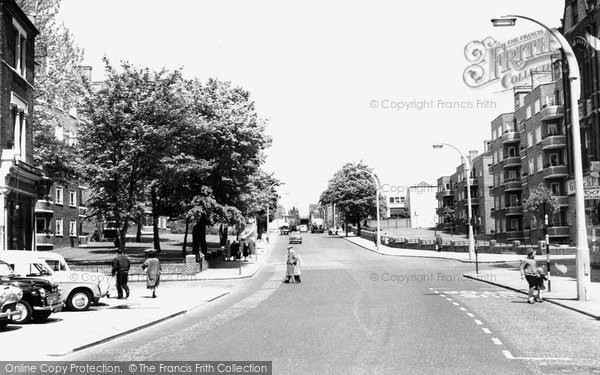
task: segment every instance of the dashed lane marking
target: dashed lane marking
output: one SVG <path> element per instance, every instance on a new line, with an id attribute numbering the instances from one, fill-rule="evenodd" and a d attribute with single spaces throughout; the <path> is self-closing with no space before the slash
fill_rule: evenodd
<path id="1" fill-rule="evenodd" d="M 482 329 L 484 333 L 489 334 L 491 334 L 491 331 L 487 328 L 483 327 Z"/>
<path id="2" fill-rule="evenodd" d="M 471 313 L 467 313 L 468 316 L 473 318 L 475 316 Z"/>
<path id="3" fill-rule="evenodd" d="M 511 359 L 515 359 L 515 357 L 513 357 L 511 353 L 507 350 L 502 350 L 502 352 L 505 356 L 506 358 Z"/>
<path id="4" fill-rule="evenodd" d="M 483 325 L 483 323 L 479 320 L 475 319 L 474 322 L 478 325 Z"/>
<path id="5" fill-rule="evenodd" d="M 497 345 L 503 345 L 501 341 L 497 338 L 492 338 L 492 341 Z"/>
<path id="6" fill-rule="evenodd" d="M 467 311 L 467 309 L 463 307 L 460 307 L 459 309 L 465 312 Z"/>
<path id="7" fill-rule="evenodd" d="M 453 302 L 453 305 L 458 306 L 460 305 L 456 302 Z"/>

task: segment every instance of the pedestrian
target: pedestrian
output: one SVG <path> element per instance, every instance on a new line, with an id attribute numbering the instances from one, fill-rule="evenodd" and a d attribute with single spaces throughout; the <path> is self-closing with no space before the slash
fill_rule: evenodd
<path id="1" fill-rule="evenodd" d="M 292 246 L 289 246 L 287 249 L 288 251 L 286 263 L 286 279 L 283 283 L 289 283 L 291 278 L 294 278 L 295 282 L 300 283 L 301 281 L 300 279 L 301 271 L 300 267 L 301 259 L 299 256 L 294 250 Z"/>
<path id="2" fill-rule="evenodd" d="M 232 251 L 231 242 L 229 239 L 226 241 L 225 248 L 225 258 L 226 260 L 230 260 Z"/>
<path id="3" fill-rule="evenodd" d="M 236 240 L 235 239 L 231 245 L 231 248 L 232 256 L 236 258 L 234 259 L 238 259 L 240 258 L 240 254 L 239 249 L 240 251 L 240 245 L 238 241 Z"/>
<path id="4" fill-rule="evenodd" d="M 382 243 L 387 246 L 389 242 L 389 238 L 387 232 L 386 233 L 385 232 L 382 240 Z"/>
<path id="5" fill-rule="evenodd" d="M 436 250 L 439 252 L 443 251 L 442 250 L 443 242 L 442 238 L 440 234 L 437 234 L 435 240 Z"/>
<path id="6" fill-rule="evenodd" d="M 130 262 L 128 258 L 123 254 L 123 250 L 119 249 L 118 248 L 116 257 L 113 259 L 112 270 L 112 277 L 116 276 L 116 287 L 118 295 L 118 299 L 123 299 L 123 289 L 125 292 L 125 298 L 127 299 L 130 294 L 130 290 L 127 284 L 128 282 L 128 274 L 130 267 Z"/>
<path id="7" fill-rule="evenodd" d="M 244 239 L 242 243 L 242 249 L 244 260 L 245 261 L 246 261 L 249 254 L 249 252 L 248 239 Z"/>
<path id="8" fill-rule="evenodd" d="M 251 237 L 247 239 L 248 243 L 248 250 L 250 254 L 251 257 L 254 257 L 256 254 L 256 244 L 253 238 Z"/>
<path id="9" fill-rule="evenodd" d="M 535 258 L 535 250 L 530 248 L 528 251 L 526 259 L 522 260 L 520 267 L 521 279 L 525 278 L 527 280 L 529 289 L 528 296 L 528 301 L 531 305 L 535 301 L 542 302 L 541 291 L 539 286 L 540 282 L 540 275 L 539 275 Z M 534 299 L 534 291 L 537 291 L 537 294 Z"/>
<path id="10" fill-rule="evenodd" d="M 144 252 L 147 254 L 147 258 L 143 264 L 142 263 L 142 268 L 146 273 L 147 288 L 152 290 L 152 298 L 156 298 L 156 289 L 159 285 L 160 281 L 161 266 L 159 261 L 156 255 L 156 249 L 149 249 Z"/>

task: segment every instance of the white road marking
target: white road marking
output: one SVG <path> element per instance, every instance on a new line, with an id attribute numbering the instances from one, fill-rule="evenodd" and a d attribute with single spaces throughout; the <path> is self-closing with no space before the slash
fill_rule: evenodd
<path id="1" fill-rule="evenodd" d="M 450 298 L 446 298 L 446 300 L 450 301 L 454 301 Z"/>
<path id="2" fill-rule="evenodd" d="M 483 323 L 479 320 L 474 320 L 477 325 L 483 325 Z"/>
<path id="3" fill-rule="evenodd" d="M 460 311 L 461 310 L 465 312 L 467 311 L 467 309 L 463 307 L 460 307 Z"/>
<path id="4" fill-rule="evenodd" d="M 458 306 L 460 305 L 456 302 L 453 302 L 453 305 Z"/>
<path id="5" fill-rule="evenodd" d="M 502 342 L 497 338 L 492 338 L 492 341 L 497 345 L 502 345 Z"/>
<path id="6" fill-rule="evenodd" d="M 482 328 L 483 332 L 487 334 L 491 334 L 491 331 L 487 328 L 483 327 L 485 328 Z"/>
<path id="7" fill-rule="evenodd" d="M 505 356 L 506 358 L 511 359 L 515 359 L 515 357 L 513 357 L 511 353 L 507 350 L 503 350 L 502 352 Z"/>
<path id="8" fill-rule="evenodd" d="M 439 294 L 440 292 L 436 290 L 434 290 L 434 293 Z"/>
<path id="9" fill-rule="evenodd" d="M 467 313 L 467 314 L 469 317 L 473 317 L 475 316 L 471 313 Z"/>
<path id="10" fill-rule="evenodd" d="M 446 295 L 444 294 L 440 294 L 441 297 L 446 297 Z"/>

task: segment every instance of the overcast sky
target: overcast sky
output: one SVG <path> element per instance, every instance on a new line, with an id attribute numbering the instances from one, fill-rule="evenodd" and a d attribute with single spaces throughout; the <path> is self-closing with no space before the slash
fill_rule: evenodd
<path id="1" fill-rule="evenodd" d="M 464 55 L 465 45 L 491 37 L 503 42 L 540 28 L 521 20 L 512 28 L 493 28 L 489 19 L 507 14 L 521 14 L 535 18 L 552 27 L 560 26 L 564 4 L 562 0 L 445 1 L 290 1 L 108 0 L 63 0 L 61 15 L 85 53 L 85 64 L 93 66 L 93 80 L 103 79 L 102 55 L 114 61 L 127 60 L 137 65 L 174 68 L 183 67 L 186 76 L 207 79 L 214 76 L 250 90 L 260 115 L 269 120 L 267 131 L 273 138 L 265 169 L 287 184 L 280 188 L 286 208 L 297 204 L 303 214 L 307 212 L 309 203 L 316 202 L 333 174 L 346 162 L 364 160 L 388 186 L 409 186 L 425 181 L 434 185 L 438 176 L 451 174 L 461 160 L 452 149 L 432 150 L 431 143 L 448 142 L 465 151 L 483 149 L 483 140 L 490 138 L 490 121 L 502 113 L 510 112 L 513 104 L 511 93 L 497 83 L 478 89 L 469 88 L 463 81 L 463 72 L 470 65 Z M 409 109 L 391 109 L 392 102 L 413 103 Z"/>

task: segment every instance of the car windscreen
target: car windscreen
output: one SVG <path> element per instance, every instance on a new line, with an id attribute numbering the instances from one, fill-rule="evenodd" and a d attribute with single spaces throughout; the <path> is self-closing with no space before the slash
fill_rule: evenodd
<path id="1" fill-rule="evenodd" d="M 8 276 L 13 275 L 13 271 L 11 267 L 6 263 L 0 263 L 0 276 Z"/>
<path id="2" fill-rule="evenodd" d="M 30 263 L 29 266 L 29 272 L 26 276 L 47 276 L 52 275 L 52 272 L 45 263 Z"/>

